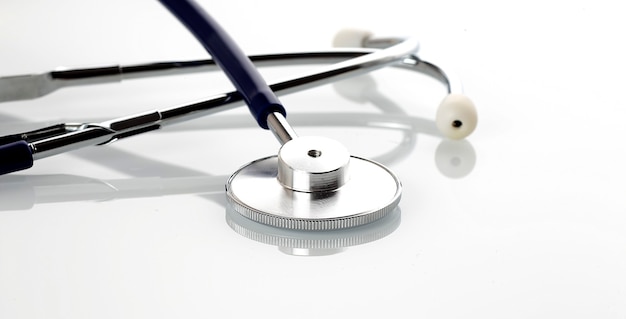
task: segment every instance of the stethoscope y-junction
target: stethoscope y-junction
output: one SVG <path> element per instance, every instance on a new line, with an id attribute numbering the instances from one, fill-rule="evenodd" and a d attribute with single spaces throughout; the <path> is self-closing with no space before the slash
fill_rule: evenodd
<path id="1" fill-rule="evenodd" d="M 412 39 L 377 38 L 366 32 L 348 31 L 339 34 L 337 38 L 341 46 L 358 46 L 358 49 L 343 49 L 331 51 L 253 56 L 247 57 L 214 20 L 192 1 L 160 0 L 194 34 L 212 56 L 212 60 L 173 62 L 60 71 L 41 74 L 0 78 L 0 101 L 32 98 L 44 95 L 62 87 L 165 74 L 211 69 L 217 66 L 225 72 L 237 90 L 219 95 L 201 102 L 148 112 L 97 123 L 63 123 L 32 131 L 0 137 L 0 173 L 4 174 L 30 168 L 36 160 L 86 146 L 106 144 L 124 138 L 235 107 L 245 101 L 258 125 L 273 132 L 282 145 L 277 155 L 256 160 L 237 170 L 228 180 L 226 187 L 227 198 L 234 211 L 254 221 L 276 227 L 303 230 L 328 230 L 349 228 L 370 223 L 386 216 L 395 209 L 400 200 L 402 189 L 399 177 L 378 162 L 351 155 L 343 145 L 331 139 L 319 137 L 299 137 L 286 119 L 286 111 L 274 93 L 285 94 L 365 73 L 387 66 L 397 66 L 414 69 L 434 77 L 447 85 L 449 93 L 438 108 L 436 119 L 437 127 L 445 136 L 455 139 L 464 138 L 474 130 L 477 120 L 475 109 L 470 100 L 460 93 L 460 86 L 438 67 L 417 58 L 418 42 Z M 268 86 L 254 66 L 282 63 L 316 63 L 333 62 L 334 64 L 300 76 Z"/>

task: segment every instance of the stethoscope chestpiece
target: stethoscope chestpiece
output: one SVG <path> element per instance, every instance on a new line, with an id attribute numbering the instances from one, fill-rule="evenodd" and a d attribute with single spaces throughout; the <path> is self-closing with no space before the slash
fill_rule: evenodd
<path id="1" fill-rule="evenodd" d="M 396 175 L 379 163 L 350 155 L 341 144 L 330 139 L 319 137 L 300 137 L 289 141 L 282 146 L 277 156 L 271 156 L 254 161 L 237 170 L 228 180 L 226 186 L 227 199 L 233 210 L 254 221 L 275 227 L 299 230 L 330 230 L 351 228 L 373 222 L 389 214 L 397 206 L 401 196 L 401 184 Z"/>

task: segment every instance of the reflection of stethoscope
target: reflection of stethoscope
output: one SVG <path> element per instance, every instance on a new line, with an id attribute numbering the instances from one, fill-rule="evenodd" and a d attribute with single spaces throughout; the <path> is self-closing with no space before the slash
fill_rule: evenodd
<path id="1" fill-rule="evenodd" d="M 372 222 L 390 214 L 400 201 L 401 186 L 397 177 L 381 164 L 350 155 L 342 145 L 329 139 L 313 137 L 298 137 L 285 119 L 285 111 L 272 91 L 288 92 L 363 73 L 392 64 L 413 68 L 433 76 L 447 84 L 451 94 L 444 99 L 437 113 L 437 125 L 444 135 L 454 138 L 463 138 L 472 132 L 476 123 L 476 115 L 472 103 L 458 92 L 442 70 L 415 57 L 417 42 L 413 40 L 374 39 L 362 34 L 361 45 L 371 48 L 358 50 L 265 56 L 255 59 L 270 63 L 285 59 L 318 63 L 323 60 L 350 59 L 330 66 L 318 72 L 272 85 L 270 90 L 249 60 L 211 18 L 192 2 L 162 0 L 164 4 L 192 31 L 210 53 L 215 61 L 227 74 L 238 90 L 203 102 L 97 123 L 63 124 L 0 138 L 0 172 L 7 173 L 31 167 L 34 160 L 90 145 L 102 144 L 222 110 L 244 99 L 261 127 L 270 129 L 283 145 L 277 155 L 254 161 L 235 172 L 227 182 L 226 189 L 229 201 L 235 211 L 255 221 L 277 227 L 310 230 L 328 230 L 354 227 Z M 148 74 L 155 71 L 196 68 L 214 62 L 210 60 L 138 66 L 52 72 L 43 76 L 2 78 L 0 84 L 14 92 L 13 99 L 30 97 L 54 90 L 57 83 L 83 84 L 128 74 Z M 43 92 L 27 88 L 26 84 L 36 83 Z M 390 47 L 383 49 L 374 49 L 381 46 Z"/>
<path id="2" fill-rule="evenodd" d="M 338 254 L 350 247 L 366 244 L 383 238 L 391 234 L 399 227 L 401 220 L 400 210 L 396 209 L 387 215 L 371 223 L 347 229 L 309 232 L 273 227 L 254 222 L 231 210 L 226 210 L 226 221 L 230 228 L 240 235 L 260 243 L 278 247 L 279 251 L 289 255 L 298 256 L 320 256 Z"/>

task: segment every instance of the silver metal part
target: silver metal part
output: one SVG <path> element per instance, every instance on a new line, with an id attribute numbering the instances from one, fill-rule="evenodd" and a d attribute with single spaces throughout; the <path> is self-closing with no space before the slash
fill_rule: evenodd
<path id="1" fill-rule="evenodd" d="M 0 77 L 0 102 L 39 98 L 65 87 L 114 82 L 118 82 L 127 79 L 138 79 L 156 76 L 178 75 L 218 70 L 213 60 L 197 60 L 193 61 L 171 61 L 125 66 L 113 66 L 79 69 L 58 70 L 40 74 L 13 75 Z M 344 78 L 366 73 L 390 65 L 400 63 L 404 57 L 416 54 L 419 48 L 419 42 L 411 37 L 383 50 L 360 48 L 298 53 L 286 53 L 252 56 L 250 58 L 256 66 L 283 66 L 292 63 L 302 65 L 336 63 L 336 64 L 311 73 L 307 73 L 293 79 L 272 85 L 272 90 L 287 93 L 300 91 Z"/>
<path id="2" fill-rule="evenodd" d="M 75 130 L 70 130 L 63 134 L 53 134 L 49 138 L 27 141 L 33 151 L 33 159 L 39 159 L 88 146 L 107 144 L 122 138 L 158 129 L 162 127 L 208 115 L 233 108 L 244 103 L 237 91 L 217 95 L 210 99 L 191 104 L 173 107 L 158 111 L 159 117 L 150 123 L 146 123 L 151 117 L 140 114 L 101 123 L 86 123 Z M 287 94 L 332 82 L 332 81 L 362 74 L 393 64 L 400 63 L 403 58 L 416 52 L 420 45 L 415 39 L 408 39 L 400 44 L 384 50 L 367 50 L 360 52 L 337 52 L 328 56 L 331 60 L 340 57 L 354 57 L 349 59 L 288 80 L 271 85 L 272 90 L 281 94 Z M 152 68 L 147 66 L 127 67 L 116 66 L 100 68 L 49 72 L 48 76 L 59 85 L 67 83 L 85 84 L 118 79 L 121 74 L 132 73 L 143 74 L 143 70 Z M 295 136 L 292 129 L 281 122 L 282 115 L 271 114 L 268 119 L 282 144 Z M 290 55 L 295 59 L 302 59 L 310 62 L 323 60 L 317 53 L 306 55 Z M 192 70 L 199 65 L 211 65 L 209 61 L 191 62 L 183 68 Z M 263 58 L 271 64 L 287 56 L 281 54 Z M 122 121 L 123 130 L 115 130 L 109 125 Z M 36 85 L 25 85 L 29 91 L 37 91 Z M 0 91 L 8 97 L 17 98 L 8 92 Z M 15 91 L 17 86 L 12 84 L 9 91 Z M 36 97 L 22 92 L 29 98 Z M 7 100 L 0 97 L 0 102 Z"/>
<path id="3" fill-rule="evenodd" d="M 286 53 L 256 56 L 250 57 L 257 66 L 296 65 L 309 65 L 327 63 L 336 63 L 271 85 L 272 90 L 281 95 L 289 94 L 369 72 L 389 65 L 404 68 L 431 76 L 446 85 L 451 93 L 460 93 L 461 86 L 451 78 L 450 74 L 435 65 L 419 59 L 416 55 L 420 44 L 415 39 L 407 39 L 385 50 L 363 48 L 297 53 Z M 56 126 L 63 127 L 64 131 L 54 130 L 48 134 L 41 134 L 46 128 L 36 130 L 36 138 L 22 138 L 30 144 L 35 160 L 88 146 L 108 144 L 119 139 L 155 130 L 234 108 L 244 104 L 237 92 L 233 91 L 215 96 L 209 99 L 189 104 L 175 106 L 155 111 L 133 115 L 100 123 L 63 123 Z M 59 70 L 37 75 L 11 76 L 0 77 L 0 102 L 40 97 L 60 88 L 72 86 L 119 81 L 123 79 L 136 79 L 156 76 L 184 74 L 217 70 L 213 60 L 198 60 L 196 61 L 175 61 L 126 66 L 115 66 L 86 69 Z M 269 125 L 283 144 L 294 138 L 295 134 L 282 124 L 282 115 L 271 114 L 268 118 Z M 377 43 L 394 44 L 394 41 L 377 41 Z M 422 127 L 430 128 L 430 123 L 419 123 Z M 368 46 L 380 46 L 371 42 Z M 332 117 L 324 121 L 333 121 Z"/>
<path id="4" fill-rule="evenodd" d="M 401 195 L 401 183 L 393 173 L 383 166 L 375 162 L 353 156 L 350 159 L 351 180 L 334 191 L 305 192 L 293 191 L 282 186 L 278 179 L 278 156 L 271 156 L 252 162 L 238 170 L 230 177 L 226 185 L 227 198 L 232 208 L 241 215 L 263 224 L 281 228 L 304 230 L 329 230 L 350 228 L 370 223 L 387 215 L 398 205 Z"/>
<path id="5" fill-rule="evenodd" d="M 381 219 L 366 225 L 343 230 L 319 231 L 303 231 L 277 228 L 255 222 L 246 218 L 230 209 L 226 209 L 226 222 L 236 233 L 249 239 L 269 245 L 277 246 L 280 251 L 286 254 L 296 256 L 319 256 L 339 253 L 350 247 L 361 245 L 382 239 L 395 231 L 401 223 L 401 212 L 398 207 Z"/>
<path id="6" fill-rule="evenodd" d="M 87 123 L 69 124 L 65 125 L 68 132 L 64 134 L 56 135 L 29 143 L 35 160 L 43 158 L 95 144 L 97 145 L 110 143 L 120 139 L 160 128 L 160 123 L 162 119 L 162 114 L 158 111 L 151 111 L 98 123 Z"/>
<path id="7" fill-rule="evenodd" d="M 275 136 L 282 145 L 297 137 L 297 134 L 289 124 L 281 113 L 270 113 L 267 118 L 267 122 L 270 129 Z"/>
<path id="8" fill-rule="evenodd" d="M 307 192 L 332 191 L 344 185 L 349 179 L 349 171 L 350 155 L 347 149 L 340 143 L 331 139 L 320 137 L 307 136 L 298 138 L 290 141 L 283 145 L 280 150 L 278 156 L 278 180 L 283 187 L 296 191 Z"/>

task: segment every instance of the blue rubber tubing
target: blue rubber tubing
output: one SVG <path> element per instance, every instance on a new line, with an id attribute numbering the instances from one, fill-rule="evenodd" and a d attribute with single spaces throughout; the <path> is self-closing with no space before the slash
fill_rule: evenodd
<path id="1" fill-rule="evenodd" d="M 0 145 L 0 175 L 6 174 L 17 171 L 27 169 L 33 166 L 33 158 L 31 149 L 27 142 L 22 140 Z"/>
<path id="2" fill-rule="evenodd" d="M 196 38 L 204 47 L 228 77 L 242 96 L 259 125 L 268 130 L 267 117 L 270 113 L 277 112 L 286 116 L 286 111 L 274 93 L 267 84 L 251 61 L 220 25 L 193 0 L 159 0 Z"/>

